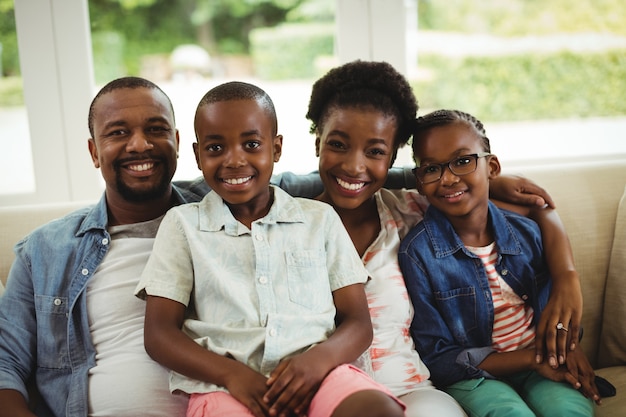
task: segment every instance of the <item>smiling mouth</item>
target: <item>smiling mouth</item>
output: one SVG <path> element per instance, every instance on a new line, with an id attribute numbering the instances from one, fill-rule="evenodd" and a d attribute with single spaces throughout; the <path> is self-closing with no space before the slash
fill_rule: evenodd
<path id="1" fill-rule="evenodd" d="M 464 191 L 458 191 L 456 192 L 451 194 L 447 194 L 443 195 L 444 198 L 449 199 L 458 197 L 464 194 Z"/>
<path id="2" fill-rule="evenodd" d="M 244 183 L 252 179 L 252 176 L 247 176 L 249 177 L 235 178 L 226 178 L 222 179 L 223 182 L 232 185 L 239 185 Z"/>
<path id="3" fill-rule="evenodd" d="M 336 181 L 340 187 L 349 191 L 357 191 L 361 189 L 365 186 L 366 183 L 364 182 L 351 183 L 343 180 L 337 177 L 335 177 Z"/>
<path id="4" fill-rule="evenodd" d="M 147 171 L 153 169 L 155 165 L 152 161 L 148 163 L 136 164 L 128 165 L 126 168 L 132 171 L 139 172 Z"/>

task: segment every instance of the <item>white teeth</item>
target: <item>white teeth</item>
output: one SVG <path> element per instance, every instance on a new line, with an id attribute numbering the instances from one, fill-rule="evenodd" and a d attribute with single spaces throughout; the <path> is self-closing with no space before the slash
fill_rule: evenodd
<path id="1" fill-rule="evenodd" d="M 451 194 L 445 195 L 445 198 L 452 198 L 457 197 L 463 194 L 463 192 L 461 191 L 455 193 L 450 195 Z"/>
<path id="2" fill-rule="evenodd" d="M 154 164 L 152 163 L 143 163 L 145 164 L 135 165 L 130 165 L 127 167 L 131 170 L 139 172 L 148 170 L 153 168 Z"/>
<path id="3" fill-rule="evenodd" d="M 344 181 L 339 178 L 336 178 L 337 183 L 343 188 L 351 191 L 355 191 L 360 189 L 364 187 L 365 183 L 363 182 L 355 183 L 351 183 Z"/>
<path id="4" fill-rule="evenodd" d="M 239 178 L 230 178 L 222 180 L 225 182 L 225 183 L 233 185 L 237 185 L 242 184 L 248 181 L 253 177 L 251 176 L 247 176 L 249 177 Z"/>

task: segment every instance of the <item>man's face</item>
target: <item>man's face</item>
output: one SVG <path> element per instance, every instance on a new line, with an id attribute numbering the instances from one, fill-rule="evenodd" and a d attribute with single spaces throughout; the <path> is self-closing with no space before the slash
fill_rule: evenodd
<path id="1" fill-rule="evenodd" d="M 127 201 L 139 202 L 158 198 L 167 192 L 176 169 L 179 140 L 178 132 L 175 127 L 174 117 L 168 98 L 157 89 L 143 88 L 125 88 L 115 90 L 100 97 L 94 107 L 93 133 L 94 137 L 89 140 L 89 147 L 94 166 L 100 168 L 106 184 L 108 198 L 120 198 Z"/>

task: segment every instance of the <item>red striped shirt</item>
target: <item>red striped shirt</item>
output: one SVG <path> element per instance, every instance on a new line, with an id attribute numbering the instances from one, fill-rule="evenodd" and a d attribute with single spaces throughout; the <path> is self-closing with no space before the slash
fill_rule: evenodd
<path id="1" fill-rule="evenodd" d="M 494 317 L 492 337 L 492 347 L 501 352 L 514 351 L 528 347 L 535 339 L 535 330 L 532 324 L 534 313 L 533 309 L 522 300 L 502 278 L 496 269 L 497 253 L 495 242 L 485 247 L 466 247 L 481 259 L 487 275 L 494 305 Z"/>

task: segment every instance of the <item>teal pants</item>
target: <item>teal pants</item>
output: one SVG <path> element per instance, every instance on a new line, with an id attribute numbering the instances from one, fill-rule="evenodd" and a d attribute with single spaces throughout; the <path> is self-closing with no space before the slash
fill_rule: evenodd
<path id="1" fill-rule="evenodd" d="M 448 387 L 445 391 L 458 401 L 470 417 L 589 417 L 594 415 L 594 405 L 592 401 L 566 383 L 552 381 L 535 372 L 522 372 L 503 379 L 496 380 L 483 378 L 461 381 Z"/>

